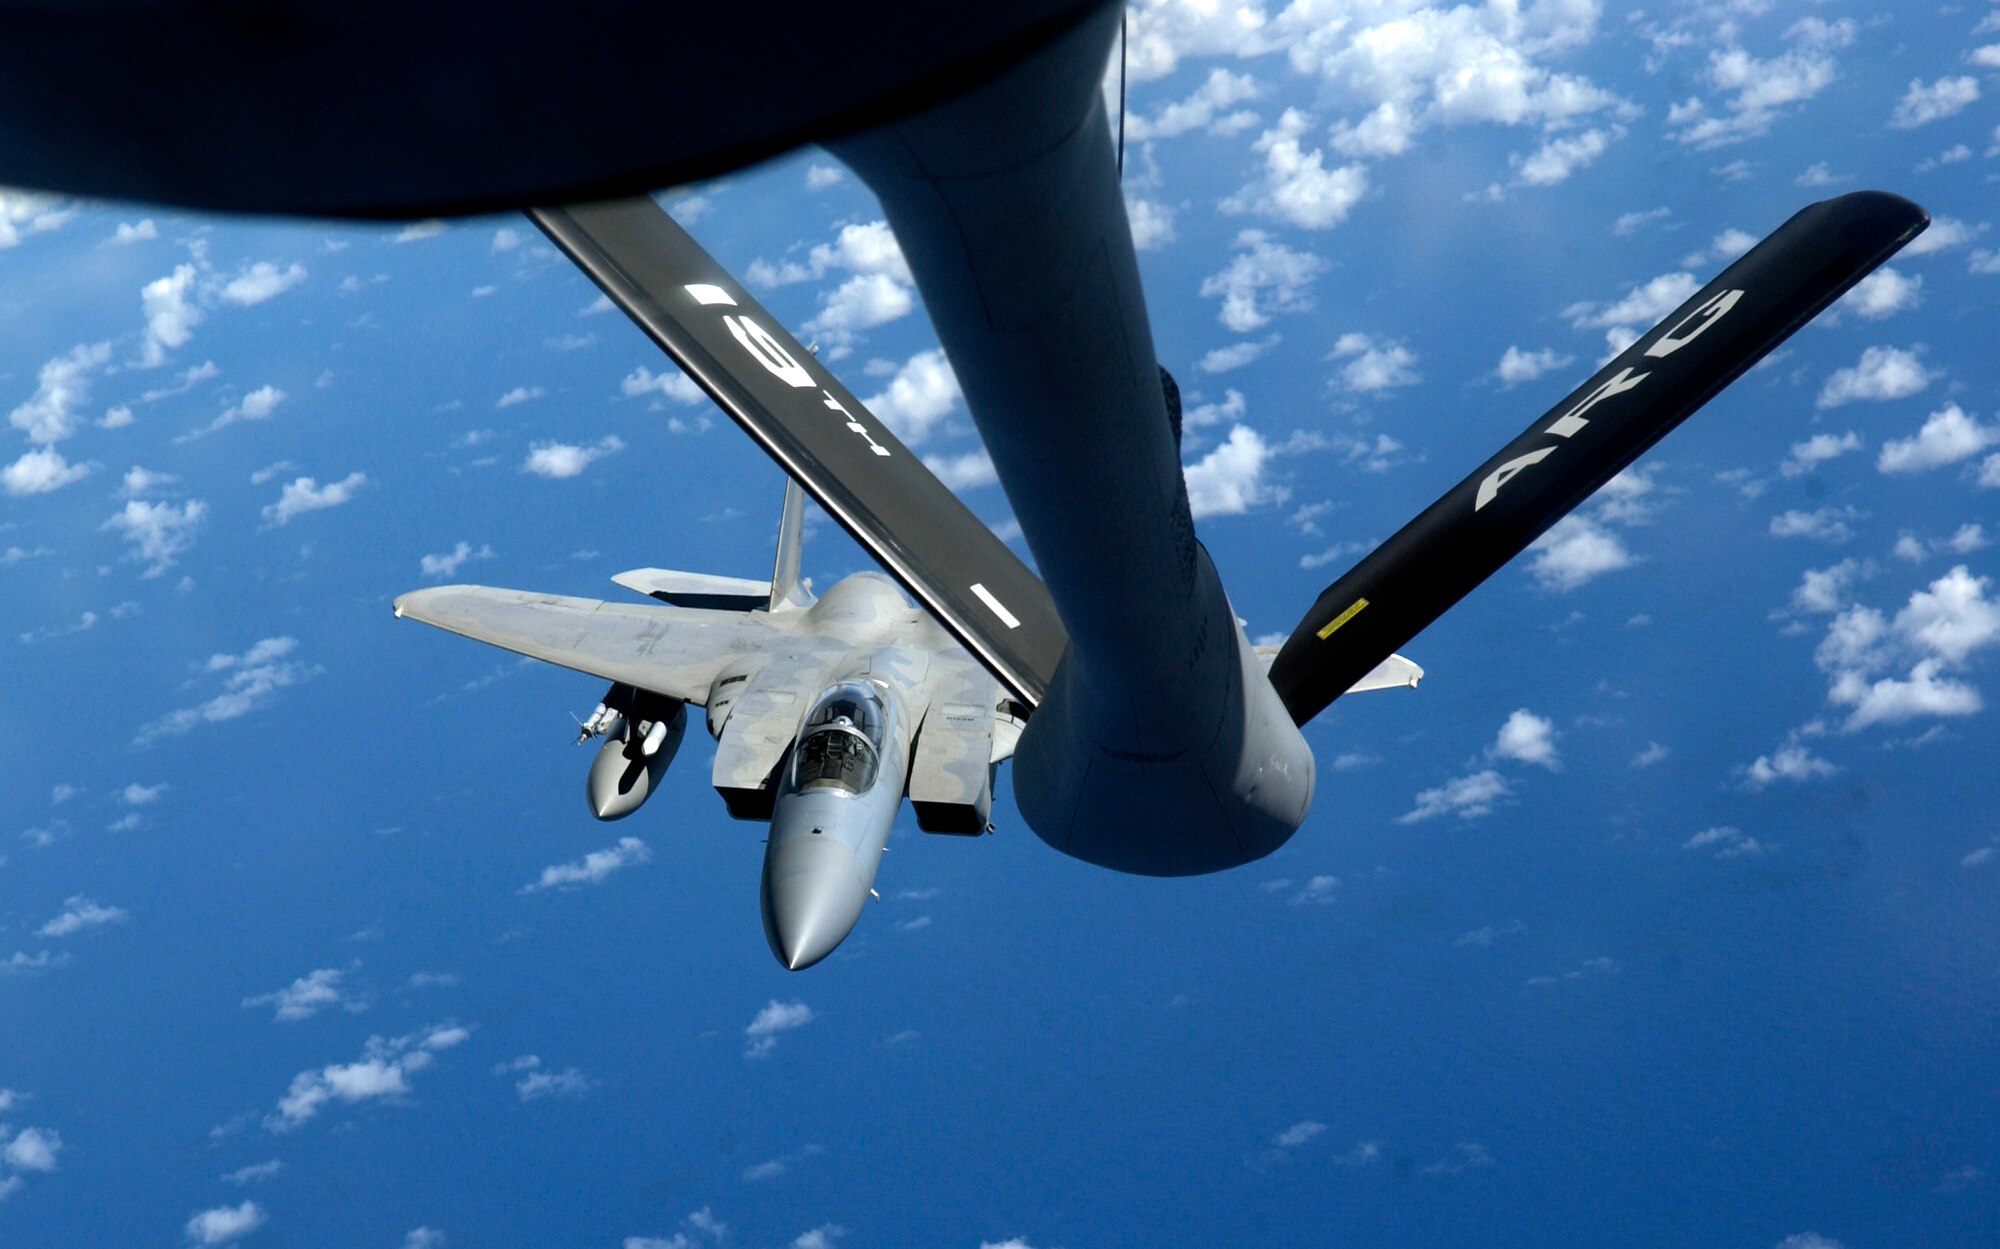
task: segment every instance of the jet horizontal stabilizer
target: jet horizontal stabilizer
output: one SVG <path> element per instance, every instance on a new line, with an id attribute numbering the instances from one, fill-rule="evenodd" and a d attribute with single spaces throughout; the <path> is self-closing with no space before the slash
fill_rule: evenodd
<path id="1" fill-rule="evenodd" d="M 1367 677 L 1376 666 L 1595 492 L 1722 389 L 1916 236 L 1930 221 L 1922 207 L 1882 192 L 1855 192 L 1806 207 L 1623 351 L 1529 428 L 1324 591 L 1288 639 L 1270 668 L 1270 678 L 1296 723 L 1303 724 Z"/>

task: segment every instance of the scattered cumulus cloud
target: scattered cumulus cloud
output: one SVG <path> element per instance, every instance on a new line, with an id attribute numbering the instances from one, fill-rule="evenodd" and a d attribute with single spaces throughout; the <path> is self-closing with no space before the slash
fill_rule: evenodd
<path id="1" fill-rule="evenodd" d="M 600 884 L 615 872 L 650 862 L 652 857 L 649 847 L 640 839 L 628 836 L 620 839 L 615 846 L 589 853 L 579 860 L 545 867 L 536 882 L 523 887 L 520 891 L 524 895 L 552 889 L 570 890 L 581 886 Z"/>
<path id="2" fill-rule="evenodd" d="M 1820 410 L 1828 409 L 1859 401 L 1887 401 L 1907 397 L 1923 391 L 1936 376 L 1922 364 L 1916 351 L 1883 346 L 1866 347 L 1856 365 L 1838 370 L 1827 379 L 1816 402 Z"/>
<path id="3" fill-rule="evenodd" d="M 1780 475 L 1788 479 L 1804 476 L 1816 470 L 1819 465 L 1863 448 L 1862 440 L 1855 431 L 1850 430 L 1838 435 L 1828 432 L 1816 434 L 1806 440 L 1792 444 L 1789 453 L 1780 466 Z"/>
<path id="4" fill-rule="evenodd" d="M 1221 515 L 1237 515 L 1269 502 L 1281 501 L 1283 492 L 1265 482 L 1264 473 L 1274 450 L 1249 426 L 1237 425 L 1231 431 L 1229 437 L 1184 471 L 1191 512 L 1195 519 Z"/>
<path id="5" fill-rule="evenodd" d="M 90 929 L 122 922 L 130 917 L 123 908 L 98 904 L 84 895 L 74 895 L 65 901 L 63 911 L 37 929 L 37 935 L 50 938 L 62 938 Z"/>
<path id="6" fill-rule="evenodd" d="M 100 528 L 117 533 L 131 544 L 132 551 L 129 557 L 147 563 L 144 578 L 156 578 L 174 566 L 178 557 L 190 548 L 209 508 L 203 500 L 190 500 L 180 505 L 134 499 L 127 502 L 122 510 L 109 517 Z"/>
<path id="7" fill-rule="evenodd" d="M 1884 266 L 1866 277 L 1839 300 L 1836 306 L 1840 310 L 1852 312 L 1866 320 L 1880 320 L 1917 307 L 1921 301 L 1922 276 L 1906 274 L 1892 267 Z"/>
<path id="8" fill-rule="evenodd" d="M 220 1206 L 199 1212 L 189 1219 L 184 1230 L 187 1243 L 197 1246 L 213 1246 L 226 1244 L 246 1236 L 262 1227 L 268 1220 L 267 1214 L 257 1202 L 247 1200 L 237 1206 Z"/>
<path id="9" fill-rule="evenodd" d="M 1956 115 L 1981 97 L 1977 78 L 1967 75 L 1940 78 L 1928 84 L 1914 79 L 1890 116 L 1889 125 L 1901 129 L 1910 129 Z"/>
<path id="10" fill-rule="evenodd" d="M 1307 289 L 1325 268 L 1325 262 L 1310 253 L 1291 250 L 1260 230 L 1244 230 L 1236 238 L 1237 253 L 1226 268 L 1204 280 L 1199 291 L 1204 298 L 1221 298 L 1218 320 L 1236 333 L 1249 333 L 1267 325 L 1275 314 L 1305 312 L 1313 306 Z"/>
<path id="11" fill-rule="evenodd" d="M 694 405 L 702 402 L 708 397 L 695 382 L 677 368 L 668 365 L 658 375 L 641 365 L 621 381 L 621 393 L 628 398 L 651 394 L 656 394 L 681 405 Z"/>
<path id="12" fill-rule="evenodd" d="M 224 722 L 241 717 L 270 703 L 278 691 L 317 675 L 319 669 L 290 658 L 298 643 L 288 635 L 261 640 L 241 655 L 213 654 L 201 669 L 206 676 L 222 676 L 223 691 L 198 705 L 178 709 L 142 727 L 135 739 L 136 745 L 147 745 L 161 737 L 185 734 L 200 725 Z"/>
<path id="13" fill-rule="evenodd" d="M 350 502 L 356 493 L 369 482 L 366 474 L 356 471 L 341 480 L 321 486 L 312 476 L 302 476 L 283 486 L 278 500 L 262 509 L 262 517 L 272 525 L 281 526 L 306 513 L 333 508 Z"/>
<path id="14" fill-rule="evenodd" d="M 1412 824 L 1446 814 L 1456 814 L 1459 818 L 1469 820 L 1491 814 L 1497 803 L 1511 796 L 1511 784 L 1495 770 L 1487 769 L 1447 781 L 1444 785 L 1419 792 L 1412 810 L 1396 818 L 1399 824 Z"/>
<path id="15" fill-rule="evenodd" d="M 811 1022 L 815 1016 L 810 1006 L 798 1001 L 782 1002 L 772 999 L 753 1018 L 744 1030 L 747 1041 L 745 1057 L 755 1059 L 767 1057 L 775 1048 L 781 1034 L 801 1028 Z"/>
<path id="16" fill-rule="evenodd" d="M 1878 470 L 1887 474 L 1916 473 L 1954 464 L 1979 454 L 2000 443 L 2000 424 L 1982 426 L 1955 403 L 1948 403 L 1945 407 L 1931 414 L 1914 437 L 1885 442 L 1878 458 Z"/>
<path id="17" fill-rule="evenodd" d="M 260 261 L 246 266 L 220 288 L 219 296 L 224 301 L 238 306 L 247 307 L 262 303 L 303 282 L 309 274 L 302 265 L 294 263 L 282 268 L 272 262 Z"/>
<path id="18" fill-rule="evenodd" d="M 1523 708 L 1513 712 L 1503 724 L 1493 745 L 1488 748 L 1488 757 L 1495 760 L 1504 759 L 1540 766 L 1552 771 L 1561 771 L 1562 763 L 1554 741 L 1558 735 L 1551 720 L 1538 716 Z"/>
<path id="19" fill-rule="evenodd" d="M 323 1011 L 336 1008 L 353 1014 L 368 1009 L 365 999 L 352 992 L 346 984 L 351 968 L 318 968 L 279 990 L 243 999 L 241 1006 L 246 1009 L 272 1006 L 274 1022 L 295 1022 L 311 1018 Z"/>
<path id="20" fill-rule="evenodd" d="M 864 400 L 864 406 L 908 446 L 915 447 L 922 444 L 945 417 L 951 413 L 961 393 L 958 381 L 942 348 L 918 353 L 897 369 L 884 390 Z"/>
<path id="21" fill-rule="evenodd" d="M 1349 393 L 1370 394 L 1413 385 L 1422 380 L 1414 369 L 1418 356 L 1401 343 L 1350 331 L 1337 340 L 1329 358 L 1346 361 L 1337 374 L 1335 384 Z"/>
<path id="22" fill-rule="evenodd" d="M 608 435 L 591 445 L 580 445 L 551 441 L 534 443 L 522 465 L 522 471 L 549 479 L 566 479 L 578 476 L 591 464 L 600 459 L 623 450 L 625 443 L 615 435 Z"/>
<path id="23" fill-rule="evenodd" d="M 265 1116 L 264 1127 L 275 1132 L 291 1131 L 309 1122 L 334 1103 L 353 1105 L 371 1101 L 401 1099 L 411 1092 L 410 1077 L 434 1064 L 436 1055 L 462 1043 L 471 1036 L 468 1028 L 445 1023 L 389 1040 L 378 1036 L 368 1039 L 361 1058 L 351 1063 L 330 1065 L 301 1072 L 294 1078 L 270 1115 Z"/>
<path id="24" fill-rule="evenodd" d="M 1222 201 L 1220 207 L 1225 213 L 1256 213 L 1302 229 L 1325 230 L 1341 223 L 1369 189 L 1366 167 L 1357 161 L 1327 169 L 1324 150 L 1307 148 L 1304 139 L 1313 124 L 1299 109 L 1286 109 L 1276 126 L 1265 131 L 1252 147 L 1266 162 L 1263 176 Z"/>
<path id="25" fill-rule="evenodd" d="M 1573 357 L 1560 353 L 1551 347 L 1533 351 L 1525 351 L 1511 344 L 1504 353 L 1495 371 L 1495 377 L 1506 387 L 1534 380 L 1555 369 L 1567 367 L 1573 362 Z"/>
<path id="26" fill-rule="evenodd" d="M 427 578 L 442 579 L 454 576 L 463 565 L 470 561 L 491 559 L 496 555 L 491 545 L 483 544 L 476 548 L 466 541 L 459 541 L 450 552 L 442 554 L 427 554 L 421 557 L 420 566 L 422 575 Z"/>

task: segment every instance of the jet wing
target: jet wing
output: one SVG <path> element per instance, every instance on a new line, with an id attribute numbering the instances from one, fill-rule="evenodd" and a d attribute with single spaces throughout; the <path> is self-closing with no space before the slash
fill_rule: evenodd
<path id="1" fill-rule="evenodd" d="M 649 197 L 642 198 L 532 210 L 528 215 L 795 480 L 799 483 L 1012 692 L 1031 706 L 1040 702 L 1068 640 L 1045 586 L 910 450 Z"/>
<path id="2" fill-rule="evenodd" d="M 532 658 L 702 705 L 719 670 L 737 657 L 797 639 L 771 624 L 768 615 L 609 602 L 505 589 L 462 585 L 428 588 L 404 594 L 394 601 L 395 614 Z"/>

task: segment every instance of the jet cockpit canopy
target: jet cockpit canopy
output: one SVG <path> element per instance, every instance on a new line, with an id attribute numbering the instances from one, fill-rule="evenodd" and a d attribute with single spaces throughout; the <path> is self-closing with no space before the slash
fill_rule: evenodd
<path id="1" fill-rule="evenodd" d="M 792 788 L 833 787 L 854 794 L 866 792 L 877 780 L 888 724 L 888 711 L 881 690 L 867 681 L 843 681 L 822 693 L 806 716 L 794 754 Z"/>

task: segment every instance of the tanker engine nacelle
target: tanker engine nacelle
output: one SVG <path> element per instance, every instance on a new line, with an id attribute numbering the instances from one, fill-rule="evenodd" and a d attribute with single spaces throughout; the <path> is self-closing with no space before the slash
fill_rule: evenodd
<path id="1" fill-rule="evenodd" d="M 658 784 L 676 754 L 685 733 L 687 717 L 684 701 L 622 684 L 613 684 L 588 719 L 582 722 L 579 742 L 602 733 L 606 738 L 593 759 L 586 781 L 586 795 L 592 813 L 601 821 L 618 820 L 638 809 Z"/>

